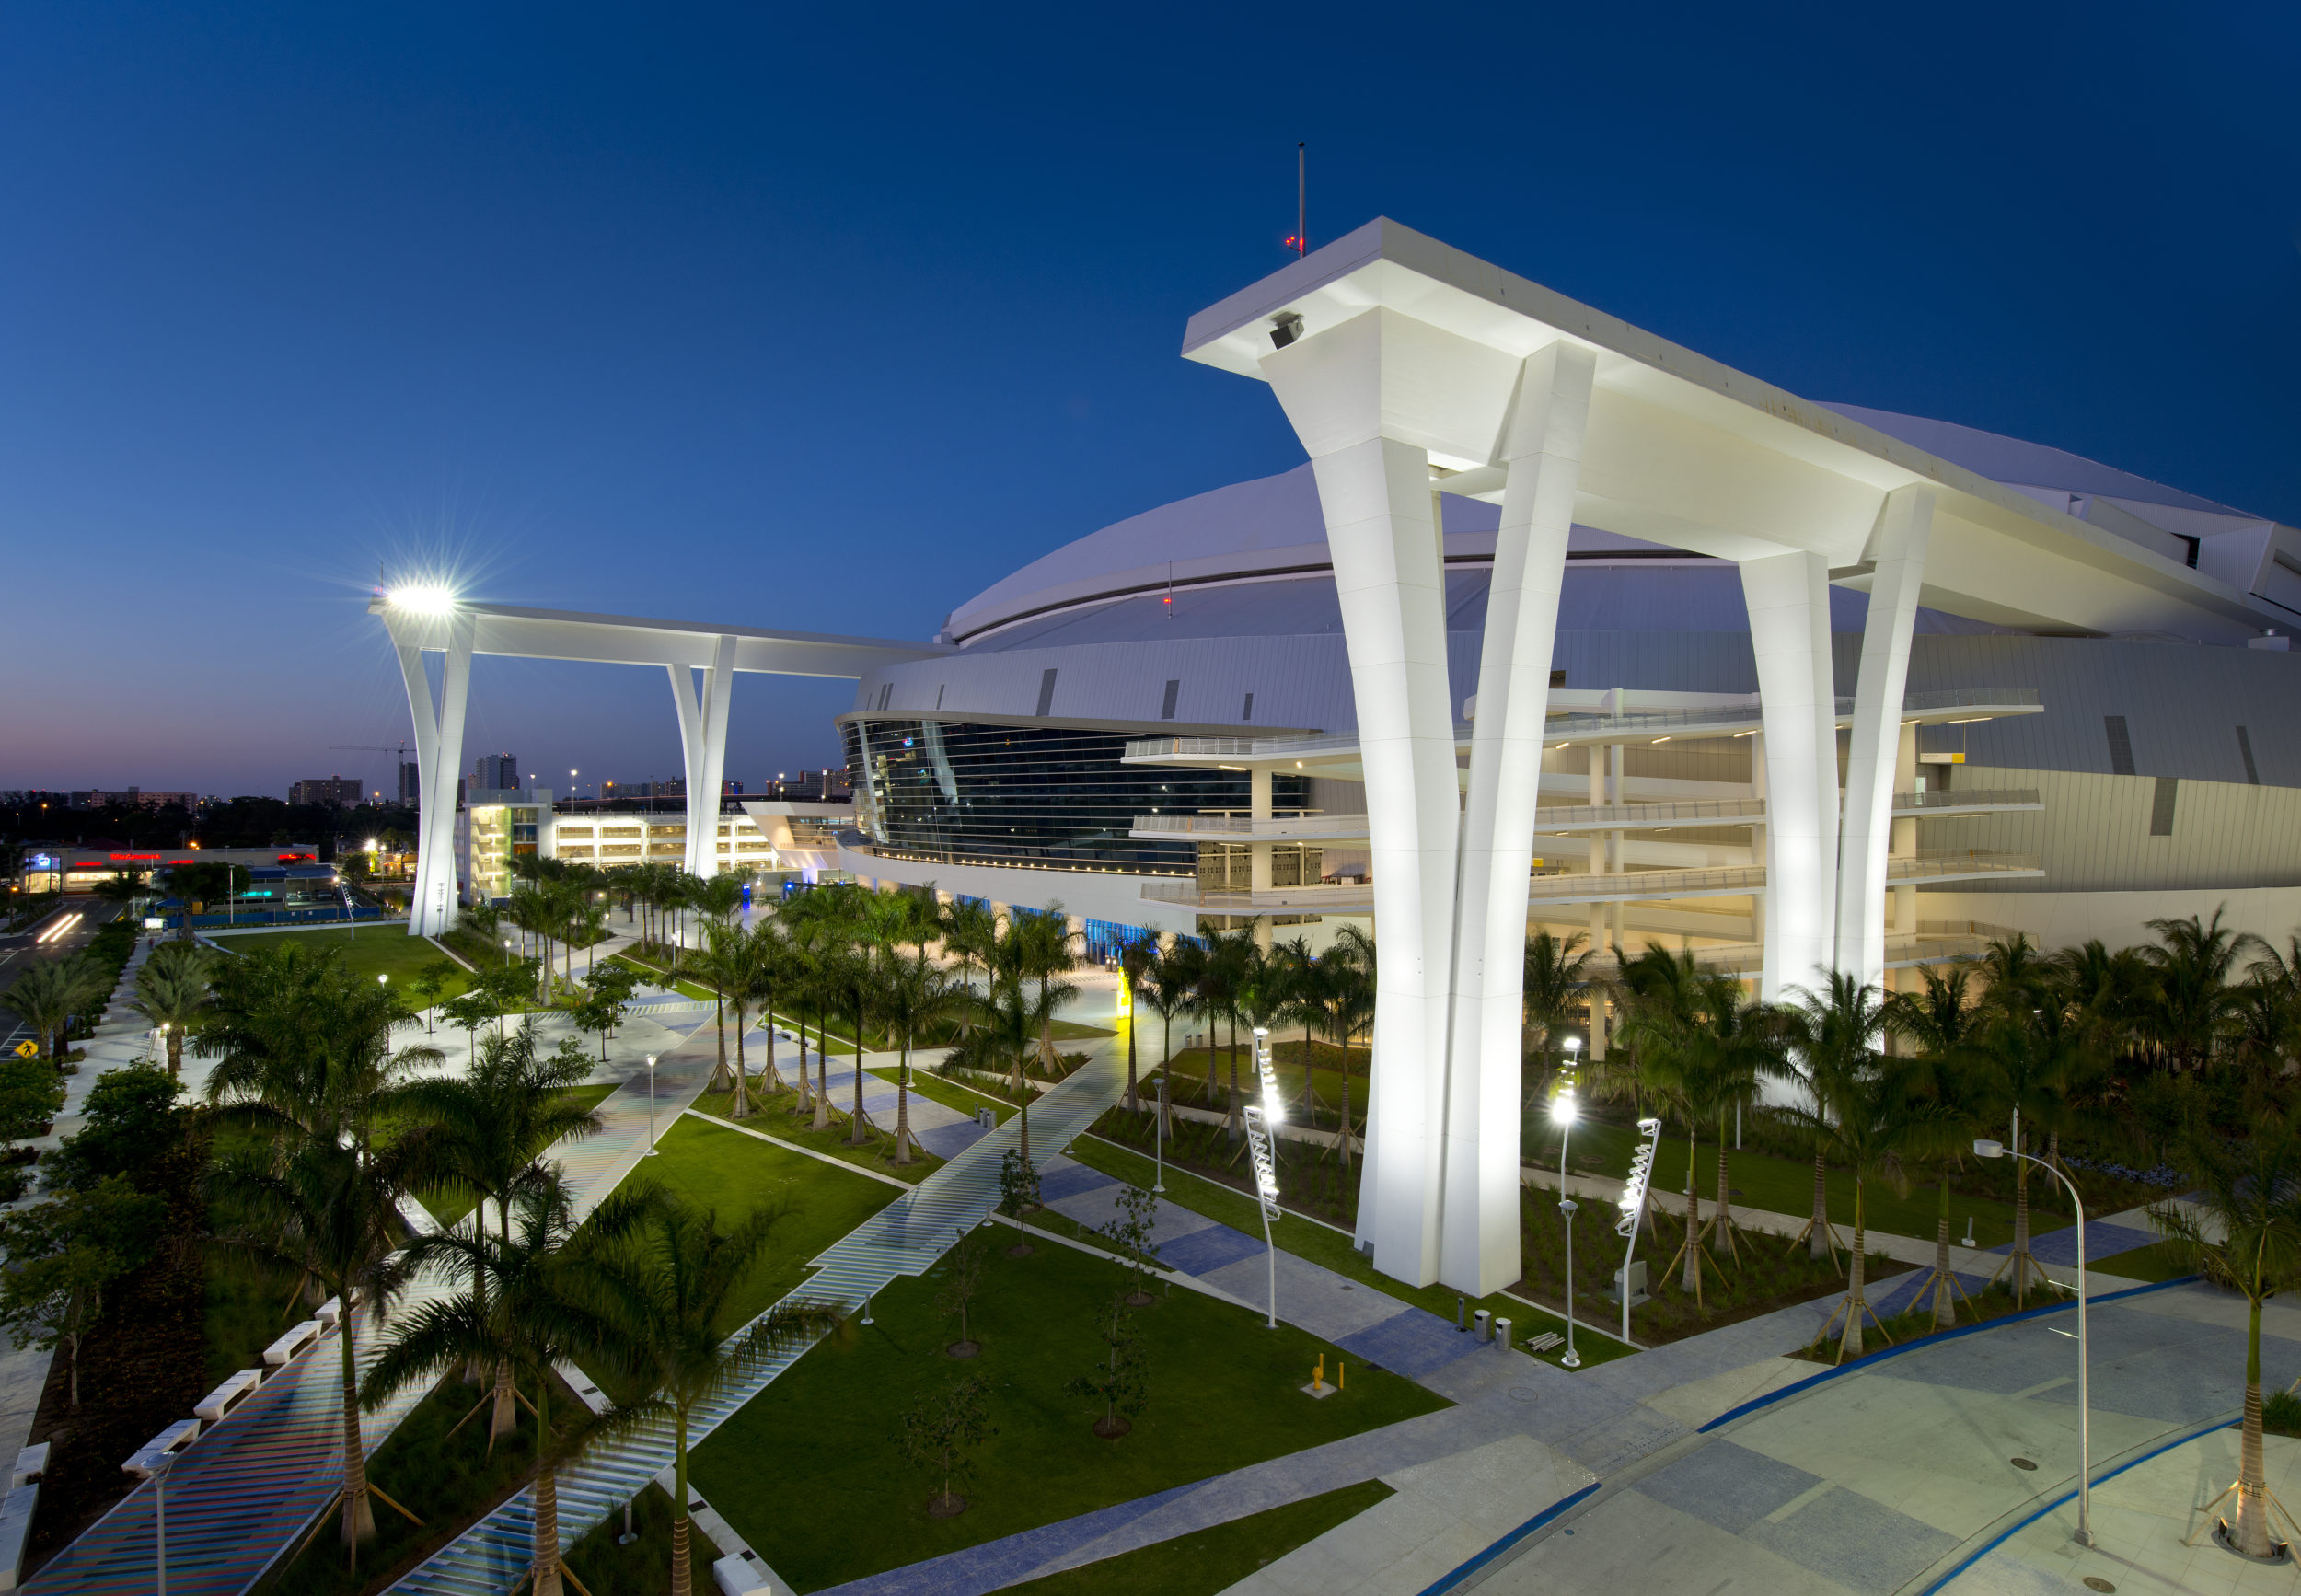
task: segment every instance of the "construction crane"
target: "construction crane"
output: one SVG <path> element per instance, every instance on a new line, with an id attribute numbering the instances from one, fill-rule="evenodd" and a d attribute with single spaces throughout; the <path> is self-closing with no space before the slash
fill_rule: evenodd
<path id="1" fill-rule="evenodd" d="M 406 744 L 403 739 L 396 747 L 382 746 L 329 745 L 330 751 L 369 751 L 395 753 L 395 789 L 397 788 L 401 768 L 405 763 Z"/>

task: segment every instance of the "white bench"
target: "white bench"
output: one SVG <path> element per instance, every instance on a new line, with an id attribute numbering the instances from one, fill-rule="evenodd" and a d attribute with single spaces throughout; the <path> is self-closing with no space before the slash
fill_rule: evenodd
<path id="1" fill-rule="evenodd" d="M 144 1478 L 150 1478 L 167 1457 L 181 1451 L 200 1437 L 202 1427 L 198 1419 L 186 1419 L 168 1426 L 123 1465 L 123 1471 Z"/>
<path id="2" fill-rule="evenodd" d="M 302 1351 L 319 1338 L 323 1327 L 317 1319 L 303 1322 L 293 1327 L 264 1349 L 263 1359 L 267 1366 L 284 1366 Z"/>
<path id="3" fill-rule="evenodd" d="M 22 1448 L 19 1451 L 8 1482 L 10 1490 L 29 1483 L 37 1483 L 42 1478 L 50 1459 L 50 1443 L 42 1442 Z"/>
<path id="4" fill-rule="evenodd" d="M 195 1405 L 194 1415 L 213 1425 L 221 1422 L 239 1403 L 261 1387 L 262 1370 L 248 1369 L 237 1371 Z"/>
<path id="5" fill-rule="evenodd" d="M 0 1592 L 12 1592 L 18 1588 L 22 1560 L 33 1518 L 37 1510 L 40 1487 L 36 1482 L 15 1485 L 0 1503 Z"/>
<path id="6" fill-rule="evenodd" d="M 314 1317 L 322 1325 L 331 1328 L 340 1327 L 341 1313 L 341 1297 L 331 1297 L 316 1311 Z"/>

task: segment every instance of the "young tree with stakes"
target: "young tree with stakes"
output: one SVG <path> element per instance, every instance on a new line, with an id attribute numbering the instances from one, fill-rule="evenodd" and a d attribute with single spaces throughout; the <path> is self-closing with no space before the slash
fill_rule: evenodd
<path id="1" fill-rule="evenodd" d="M 1145 1362 L 1139 1340 L 1133 1329 L 1132 1315 L 1116 1294 L 1107 1313 L 1098 1313 L 1094 1328 L 1106 1351 L 1094 1368 L 1065 1383 L 1064 1393 L 1101 1402 L 1104 1412 L 1092 1424 L 1094 1435 L 1114 1440 L 1131 1431 L 1133 1419 L 1148 1403 Z"/>
<path id="2" fill-rule="evenodd" d="M 979 1293 L 986 1263 L 982 1241 L 978 1232 L 962 1232 L 953 1249 L 945 1256 L 942 1288 L 937 1298 L 937 1310 L 947 1319 L 954 1316 L 959 1322 L 960 1338 L 943 1349 L 953 1359 L 971 1359 L 978 1354 L 981 1346 L 969 1334 L 968 1316 L 972 1302 Z"/>
<path id="3" fill-rule="evenodd" d="M 901 1452 L 914 1466 L 940 1478 L 940 1488 L 928 1503 L 930 1518 L 952 1518 L 965 1510 L 966 1501 L 952 1486 L 971 1482 L 975 1451 L 999 1432 L 990 1423 L 988 1401 L 989 1383 L 979 1375 L 969 1374 L 940 1395 L 923 1395 L 904 1416 L 896 1437 Z"/>
<path id="4" fill-rule="evenodd" d="M 1026 1153 L 1012 1148 L 1001 1156 L 999 1183 L 1001 1198 L 996 1210 L 1009 1217 L 1015 1226 L 1016 1241 L 1007 1255 L 1019 1258 L 1034 1252 L 1023 1231 L 1022 1215 L 1039 1207 L 1040 1180 Z"/>

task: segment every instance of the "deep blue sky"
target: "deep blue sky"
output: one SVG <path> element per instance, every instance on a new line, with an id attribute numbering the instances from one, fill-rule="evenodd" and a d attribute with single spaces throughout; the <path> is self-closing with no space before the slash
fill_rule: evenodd
<path id="1" fill-rule="evenodd" d="M 377 570 L 451 560 L 477 595 L 511 602 L 916 638 L 1014 565 L 1116 518 L 1301 458 L 1266 389 L 1177 358 L 1185 316 L 1284 262 L 1297 138 L 1311 141 L 1312 242 L 1384 213 L 1804 395 L 1939 416 L 2062 445 L 2286 521 L 2301 519 L 2301 139 L 2288 102 L 2301 37 L 2289 6 L 1338 7 L 908 8 L 115 6 L 75 0 L 0 11 L 0 538 L 9 590 L 0 787 L 129 784 L 282 793 L 293 778 L 338 769 L 384 781 L 387 758 L 328 751 L 406 735 L 405 697 L 363 598 Z M 637 779 L 677 770 L 668 690 L 653 672 L 481 662 L 468 749 L 513 747 L 531 769 Z M 728 774 L 740 780 L 835 757 L 829 721 L 851 688 L 742 677 Z"/>

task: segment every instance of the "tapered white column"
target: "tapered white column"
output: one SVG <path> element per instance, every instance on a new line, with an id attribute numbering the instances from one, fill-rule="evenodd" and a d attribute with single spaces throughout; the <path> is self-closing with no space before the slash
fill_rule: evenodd
<path id="1" fill-rule="evenodd" d="M 1788 986 L 1827 989 L 1823 972 L 1833 966 L 1838 790 L 1834 724 L 1834 687 L 1830 648 L 1828 565 L 1822 555 L 1794 551 L 1741 562 L 1740 569 L 1760 688 L 1769 822 L 1761 998 L 1773 1001 Z"/>
<path id="2" fill-rule="evenodd" d="M 1891 803 L 1899 755 L 1908 662 L 1935 503 L 1931 489 L 1913 486 L 1888 494 L 1872 536 L 1868 556 L 1874 566 L 1849 745 L 1836 915 L 1837 966 L 1870 985 L 1881 982 L 1885 968 L 1886 889 Z"/>
<path id="3" fill-rule="evenodd" d="M 410 896 L 410 936 L 438 935 L 454 926 L 457 905 L 454 831 L 461 745 L 466 717 L 476 619 L 457 612 L 444 622 L 445 659 L 439 702 L 435 705 L 424 663 L 422 639 L 387 619 L 403 673 L 417 744 L 419 773 L 418 862 Z"/>
<path id="4" fill-rule="evenodd" d="M 684 868 L 690 873 L 708 876 L 717 872 L 717 829 L 736 638 L 723 634 L 715 641 L 712 663 L 705 674 L 699 703 L 692 669 L 680 664 L 668 666 L 673 693 L 680 721 L 685 765 L 687 827 Z"/>
<path id="5" fill-rule="evenodd" d="M 1557 612 L 1595 367 L 1592 351 L 1559 342 L 1525 360 L 1500 455 L 1508 468 L 1483 640 L 1467 794 L 1461 832 L 1451 1035 L 1443 1143 L 1440 1278 L 1459 1290 L 1484 1295 L 1510 1283 L 1523 1271 L 1519 1241 L 1520 1130 L 1523 977 L 1528 887 Z"/>

